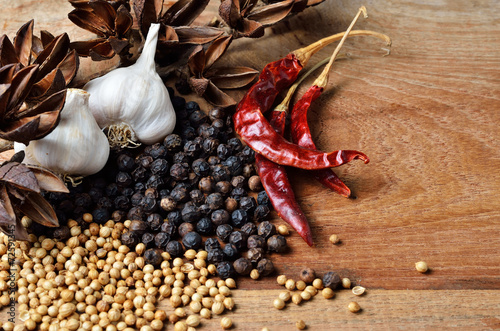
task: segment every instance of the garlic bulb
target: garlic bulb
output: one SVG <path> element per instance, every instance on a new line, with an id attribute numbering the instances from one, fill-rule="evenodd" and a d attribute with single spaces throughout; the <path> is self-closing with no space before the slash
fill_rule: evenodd
<path id="1" fill-rule="evenodd" d="M 112 145 L 125 146 L 137 141 L 147 144 L 153 144 L 159 142 L 174 130 L 176 120 L 175 113 L 167 89 L 155 69 L 154 58 L 160 24 L 151 24 L 142 53 L 136 63 L 130 66 L 113 70 L 103 76 L 90 81 L 83 88 L 91 94 L 89 103 L 91 111 L 100 127 L 108 129 L 108 136 Z"/>
<path id="2" fill-rule="evenodd" d="M 28 146 L 15 142 L 14 151 L 25 150 L 25 158 L 22 163 L 38 165 L 44 167 L 62 175 L 75 175 L 86 176 L 96 173 L 103 168 L 107 161 L 110 150 L 109 144 L 106 136 L 98 126 L 88 107 L 89 93 L 80 89 L 68 89 L 64 106 L 61 112 L 60 122 L 54 130 L 42 139 L 31 141 Z"/>

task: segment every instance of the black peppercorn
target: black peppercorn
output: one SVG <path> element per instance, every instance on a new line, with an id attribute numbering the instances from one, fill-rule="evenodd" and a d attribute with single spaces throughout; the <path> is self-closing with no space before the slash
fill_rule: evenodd
<path id="1" fill-rule="evenodd" d="M 259 235 L 254 234 L 249 236 L 248 237 L 247 242 L 247 246 L 249 249 L 252 248 L 265 248 L 266 246 L 266 239 L 263 237 Z"/>
<path id="2" fill-rule="evenodd" d="M 54 239 L 56 239 L 60 241 L 65 241 L 71 237 L 71 233 L 69 227 L 67 226 L 60 226 L 54 230 L 53 235 Z"/>
<path id="3" fill-rule="evenodd" d="M 118 195 L 119 189 L 118 185 L 115 183 L 111 183 L 105 187 L 105 193 L 107 197 L 113 197 L 117 195 Z M 99 199 L 100 200 L 103 196 L 101 195 Z"/>
<path id="4" fill-rule="evenodd" d="M 252 269 L 253 269 L 252 264 L 252 263 L 249 259 L 245 258 L 242 257 L 233 262 L 233 266 L 236 272 L 241 275 L 249 275 Z"/>
<path id="5" fill-rule="evenodd" d="M 223 279 L 225 279 L 233 277 L 235 273 L 235 271 L 232 264 L 230 262 L 226 261 L 222 261 L 217 264 L 217 274 Z"/>
<path id="6" fill-rule="evenodd" d="M 226 196 L 230 193 L 232 189 L 231 184 L 227 181 L 220 181 L 216 183 L 215 188 L 215 192 L 219 193 L 224 196 Z"/>
<path id="7" fill-rule="evenodd" d="M 212 212 L 211 216 L 211 220 L 214 225 L 218 226 L 222 224 L 226 224 L 229 222 L 230 216 L 228 212 L 226 210 L 222 209 L 219 209 Z"/>
<path id="8" fill-rule="evenodd" d="M 186 153 L 182 152 L 179 152 L 175 154 L 173 158 L 173 163 L 177 163 L 181 164 L 182 163 L 191 163 L 192 160 L 191 159 Z"/>
<path id="9" fill-rule="evenodd" d="M 287 245 L 285 237 L 281 235 L 273 235 L 267 239 L 267 245 L 268 251 L 273 252 L 281 253 L 286 251 L 287 247 Z"/>
<path id="10" fill-rule="evenodd" d="M 246 211 L 248 212 L 246 213 L 252 214 L 257 206 L 257 204 L 254 198 L 253 197 L 245 196 L 240 199 L 240 208 Z"/>
<path id="11" fill-rule="evenodd" d="M 231 214 L 231 223 L 234 227 L 239 228 L 240 228 L 249 221 L 248 219 L 248 215 L 246 211 L 242 209 L 235 209 Z"/>
<path id="12" fill-rule="evenodd" d="M 223 251 L 224 255 L 226 260 L 232 261 L 239 257 L 239 252 L 236 246 L 230 243 L 229 243 L 224 246 Z"/>
<path id="13" fill-rule="evenodd" d="M 217 148 L 217 156 L 222 160 L 226 160 L 232 153 L 231 147 L 229 145 L 225 144 L 219 144 Z"/>
<path id="14" fill-rule="evenodd" d="M 165 185 L 165 182 L 162 176 L 158 175 L 151 175 L 148 179 L 145 185 L 146 188 L 162 189 Z"/>
<path id="15" fill-rule="evenodd" d="M 151 165 L 150 169 L 152 173 L 157 175 L 162 176 L 166 175 L 169 171 L 169 165 L 167 160 L 161 158 L 152 162 Z"/>
<path id="16" fill-rule="evenodd" d="M 183 237 L 188 233 L 193 231 L 194 229 L 194 225 L 191 223 L 183 222 L 185 223 L 180 224 L 178 228 L 178 232 L 180 237 L 182 238 Z"/>
<path id="17" fill-rule="evenodd" d="M 124 187 L 131 185 L 133 180 L 130 174 L 126 172 L 121 171 L 120 173 L 119 171 L 116 177 L 116 182 L 119 186 Z"/>
<path id="18" fill-rule="evenodd" d="M 220 248 L 214 248 L 212 249 L 207 251 L 207 262 L 213 264 L 215 264 L 224 261 L 225 256 L 224 255 L 223 250 Z"/>
<path id="19" fill-rule="evenodd" d="M 160 249 L 156 249 L 152 248 L 153 249 L 147 249 L 144 253 L 144 260 L 146 264 L 150 264 L 157 268 L 160 266 L 163 259 L 161 255 L 162 251 Z"/>
<path id="20" fill-rule="evenodd" d="M 217 239 L 218 238 L 211 238 L 207 238 L 207 239 L 205 242 L 205 249 L 207 252 L 212 250 L 215 249 L 219 249 L 222 247 Z"/>
<path id="21" fill-rule="evenodd" d="M 177 227 L 174 223 L 169 220 L 168 220 L 161 225 L 160 231 L 166 233 L 171 237 L 174 237 L 177 232 Z"/>
<path id="22" fill-rule="evenodd" d="M 127 214 L 128 213 L 123 210 L 116 210 L 112 213 L 111 218 L 115 223 L 118 222 L 122 222 Z"/>
<path id="23" fill-rule="evenodd" d="M 197 207 L 193 205 L 190 205 L 186 204 L 182 210 L 181 212 L 181 216 L 183 221 L 192 223 L 198 221 L 201 215 L 200 214 Z"/>
<path id="24" fill-rule="evenodd" d="M 200 235 L 196 232 L 192 231 L 194 232 L 188 232 L 182 239 L 182 244 L 184 245 L 185 249 L 192 249 L 196 250 L 200 248 L 202 244 L 202 239 Z"/>
<path id="25" fill-rule="evenodd" d="M 154 160 L 161 158 L 165 158 L 167 155 L 167 150 L 165 146 L 159 143 L 154 144 L 154 145 L 146 147 L 144 151 L 145 154 L 149 154 Z"/>
<path id="26" fill-rule="evenodd" d="M 146 178 L 148 172 L 147 169 L 141 166 L 139 166 L 132 172 L 132 176 L 135 181 L 140 181 Z"/>
<path id="27" fill-rule="evenodd" d="M 130 155 L 124 154 L 120 154 L 117 158 L 116 163 L 117 161 L 117 166 L 119 171 L 123 171 L 128 172 L 132 171 L 135 167 L 135 160 Z"/>
<path id="28" fill-rule="evenodd" d="M 143 218 L 144 214 L 142 208 L 139 206 L 135 206 L 137 207 L 133 207 L 128 211 L 127 216 L 127 218 L 130 220 L 143 220 Z"/>
<path id="29" fill-rule="evenodd" d="M 258 226 L 258 233 L 259 235 L 264 237 L 267 241 L 268 238 L 276 233 L 276 229 L 274 225 L 268 221 L 263 221 L 265 222 L 261 222 Z"/>
<path id="30" fill-rule="evenodd" d="M 191 168 L 195 174 L 201 177 L 204 177 L 208 175 L 210 171 L 210 166 L 207 161 L 206 161 L 203 159 L 195 159 L 197 160 L 193 161 Z"/>
<path id="31" fill-rule="evenodd" d="M 254 213 L 254 218 L 259 222 L 260 222 L 264 221 L 267 217 L 269 215 L 270 211 L 269 207 L 265 205 L 258 205 L 255 210 Z"/>
<path id="32" fill-rule="evenodd" d="M 188 188 L 182 185 L 175 185 L 177 186 L 173 188 L 170 194 L 170 197 L 175 201 L 178 203 L 180 203 L 185 202 L 189 200 L 189 193 Z"/>
<path id="33" fill-rule="evenodd" d="M 202 124 L 207 122 L 208 121 L 208 117 L 203 111 L 199 110 L 196 110 L 192 112 L 193 113 L 189 116 L 189 120 L 192 126 L 196 128 Z"/>
<path id="34" fill-rule="evenodd" d="M 142 193 L 146 188 L 145 189 L 145 184 L 141 182 L 136 182 L 134 186 L 134 193 Z M 125 190 L 128 188 L 123 189 Z"/>
<path id="35" fill-rule="evenodd" d="M 223 165 L 227 167 L 229 171 L 229 173 L 233 176 L 237 176 L 243 173 L 243 164 L 240 157 L 234 155 L 229 157 L 223 162 Z"/>
<path id="36" fill-rule="evenodd" d="M 155 235 L 154 242 L 156 247 L 158 248 L 165 249 L 167 244 L 171 240 L 171 236 L 167 233 L 163 232 L 159 232 Z"/>
<path id="37" fill-rule="evenodd" d="M 257 196 L 257 201 L 258 205 L 263 205 L 270 206 L 270 201 L 268 196 L 265 190 L 261 191 L 260 191 Z"/>
<path id="38" fill-rule="evenodd" d="M 274 272 L 274 266 L 271 260 L 267 258 L 262 258 L 258 263 L 257 265 L 257 269 L 261 277 L 262 276 L 267 276 Z"/>
<path id="39" fill-rule="evenodd" d="M 212 223 L 209 218 L 205 217 L 203 217 L 197 222 L 196 227 L 196 231 L 203 235 L 211 235 L 213 232 L 214 228 Z"/>
<path id="40" fill-rule="evenodd" d="M 341 283 L 342 282 L 340 276 L 335 272 L 329 271 L 331 272 L 326 273 L 323 278 L 323 286 L 326 287 L 333 289 L 333 290 L 337 288 Z"/>
<path id="41" fill-rule="evenodd" d="M 219 140 L 211 137 L 207 137 L 209 138 L 205 138 L 202 143 L 202 148 L 205 154 L 210 155 L 215 153 L 219 145 Z"/>
<path id="42" fill-rule="evenodd" d="M 198 210 L 200 214 L 200 215 L 205 216 L 210 214 L 212 210 L 210 208 L 207 204 L 203 204 L 199 206 Z"/>
<path id="43" fill-rule="evenodd" d="M 248 222 L 242 226 L 240 230 L 246 233 L 250 236 L 256 234 L 257 234 L 257 227 L 254 223 Z"/>
<path id="44" fill-rule="evenodd" d="M 155 244 L 155 235 L 152 234 L 147 232 L 148 233 L 144 233 L 141 238 L 141 242 L 147 247 L 145 248 L 153 248 Z"/>
<path id="45" fill-rule="evenodd" d="M 247 244 L 247 240 L 248 236 L 245 232 L 241 231 L 235 231 L 230 234 L 228 241 L 236 247 L 240 251 L 246 248 Z"/>
<path id="46" fill-rule="evenodd" d="M 135 160 L 135 163 L 139 166 L 144 168 L 145 169 L 149 169 L 151 164 L 154 160 L 151 156 L 142 154 L 138 156 L 137 156 Z"/>
<path id="47" fill-rule="evenodd" d="M 248 186 L 250 190 L 256 192 L 262 189 L 262 185 L 260 177 L 257 175 L 252 175 L 248 180 Z"/>
<path id="48" fill-rule="evenodd" d="M 156 198 L 150 197 L 144 197 L 141 201 L 140 205 L 145 213 L 151 213 L 156 212 L 158 208 L 158 204 Z"/>
<path id="49" fill-rule="evenodd" d="M 136 232 L 141 235 L 149 229 L 148 223 L 140 220 L 132 220 L 129 227 L 129 230 L 132 231 Z"/>
<path id="50" fill-rule="evenodd" d="M 90 188 L 88 193 L 94 203 L 97 203 L 99 200 L 103 195 L 103 191 L 97 188 L 93 187 L 91 188 Z"/>
<path id="51" fill-rule="evenodd" d="M 246 178 L 240 175 L 241 176 L 236 176 L 231 179 L 231 185 L 234 187 L 243 188 L 245 186 L 246 182 Z"/>
<path id="52" fill-rule="evenodd" d="M 217 164 L 220 164 L 221 163 L 221 159 L 219 157 L 215 156 L 210 156 L 207 161 L 209 164 L 209 165 L 213 166 Z"/>
<path id="53" fill-rule="evenodd" d="M 236 200 L 239 201 L 242 199 L 240 198 L 247 196 L 247 193 L 245 189 L 243 188 L 235 187 L 231 192 L 230 196 Z"/>
<path id="54" fill-rule="evenodd" d="M 176 163 L 171 166 L 169 174 L 175 180 L 180 181 L 184 180 L 188 178 L 189 170 L 189 168 L 188 163 Z"/>
<path id="55" fill-rule="evenodd" d="M 206 203 L 213 211 L 222 207 L 224 203 L 224 201 L 221 194 L 219 193 L 213 193 L 209 195 L 208 195 L 206 199 Z"/>
<path id="56" fill-rule="evenodd" d="M 192 159 L 197 158 L 200 154 L 202 150 L 202 149 L 201 145 L 195 141 L 187 141 L 184 145 L 184 152 Z"/>
<path id="57" fill-rule="evenodd" d="M 249 146 L 245 146 L 241 152 L 237 154 L 242 158 L 245 163 L 254 163 L 255 159 L 255 153 Z"/>
<path id="58" fill-rule="evenodd" d="M 165 138 L 163 142 L 164 145 L 168 151 L 168 152 L 173 153 L 179 152 L 182 148 L 182 140 L 180 136 L 176 134 L 170 134 L 165 137 Z"/>
<path id="59" fill-rule="evenodd" d="M 207 176 L 209 177 L 204 177 L 200 179 L 198 186 L 198 187 L 201 191 L 205 193 L 209 193 L 213 192 L 215 186 L 215 182 L 213 177 L 211 176 Z"/>
<path id="60" fill-rule="evenodd" d="M 132 231 L 130 231 L 123 233 L 121 236 L 121 243 L 125 245 L 132 249 L 135 249 L 135 246 L 138 244 L 139 240 L 139 235 L 136 233 Z"/>
<path id="61" fill-rule="evenodd" d="M 227 224 L 222 224 L 216 227 L 216 234 L 219 239 L 224 242 L 228 242 L 230 236 L 233 230 L 233 228 L 231 225 Z"/>
<path id="62" fill-rule="evenodd" d="M 113 204 L 113 201 L 108 197 L 103 197 L 98 201 L 97 206 L 99 208 L 107 209 L 112 208 Z"/>
<path id="63" fill-rule="evenodd" d="M 146 222 L 148 223 L 150 229 L 154 231 L 159 231 L 164 222 L 164 220 L 160 214 L 156 213 L 153 213 L 147 216 Z"/>
<path id="64" fill-rule="evenodd" d="M 263 248 L 250 248 L 246 253 L 245 255 L 247 259 L 249 259 L 252 263 L 256 263 L 261 260 L 264 256 L 264 252 Z"/>
<path id="65" fill-rule="evenodd" d="M 130 208 L 130 201 L 126 196 L 120 195 L 121 196 L 117 196 L 114 200 L 114 205 L 116 209 L 126 210 Z"/>
<path id="66" fill-rule="evenodd" d="M 99 209 L 95 209 L 92 213 L 93 218 L 93 222 L 100 224 L 104 224 L 105 223 L 110 219 L 108 210 L 104 208 L 97 208 Z"/>
<path id="67" fill-rule="evenodd" d="M 183 255 L 184 251 L 183 247 L 181 243 L 175 240 L 171 240 L 173 241 L 168 242 L 167 247 L 166 245 L 165 251 L 169 253 L 172 258 L 179 257 L 180 257 Z"/>
<path id="68" fill-rule="evenodd" d="M 199 126 L 197 131 L 199 136 L 203 138 L 215 138 L 219 135 L 220 129 L 207 123 L 205 123 Z"/>
<path id="69" fill-rule="evenodd" d="M 187 101 L 185 105 L 186 110 L 190 113 L 194 112 L 192 111 L 200 110 L 199 104 L 197 102 L 193 101 Z"/>
<path id="70" fill-rule="evenodd" d="M 190 191 L 189 195 L 191 200 L 195 205 L 199 205 L 203 203 L 205 199 L 205 197 L 203 193 L 199 190 L 197 189 L 193 189 L 195 190 Z"/>
<path id="71" fill-rule="evenodd" d="M 177 96 L 176 97 L 175 95 L 171 97 L 171 101 L 173 106 L 175 110 L 181 109 L 185 109 L 186 103 L 185 99 L 183 97 Z"/>
<path id="72" fill-rule="evenodd" d="M 224 165 L 220 164 L 216 164 L 218 165 L 213 166 L 211 173 L 212 176 L 216 182 L 223 181 L 229 181 L 231 177 L 231 173 L 228 167 Z"/>
<path id="73" fill-rule="evenodd" d="M 233 153 L 237 153 L 241 151 L 242 151 L 243 147 L 244 147 L 241 141 L 237 138 L 232 138 L 228 140 L 227 143 L 232 149 L 233 151 Z"/>
<path id="74" fill-rule="evenodd" d="M 186 126 L 182 128 L 181 137 L 186 140 L 191 140 L 195 138 L 193 137 L 196 137 L 196 129 L 190 126 Z"/>
<path id="75" fill-rule="evenodd" d="M 182 222 L 182 218 L 181 214 L 179 210 L 175 210 L 173 211 L 172 211 L 167 214 L 167 218 L 168 222 L 176 226 L 179 226 Z"/>
<path id="76" fill-rule="evenodd" d="M 92 204 L 92 199 L 89 194 L 85 193 L 80 193 L 76 195 L 74 201 L 75 205 L 81 207 L 86 208 L 90 208 Z"/>

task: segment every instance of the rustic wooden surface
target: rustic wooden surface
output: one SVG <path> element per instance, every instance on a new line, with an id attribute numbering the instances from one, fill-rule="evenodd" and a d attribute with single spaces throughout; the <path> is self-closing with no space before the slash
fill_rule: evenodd
<path id="1" fill-rule="evenodd" d="M 237 330 L 259 330 L 266 325 L 271 330 L 292 330 L 297 319 L 302 318 L 311 330 L 350 329 L 460 329 L 483 330 L 500 329 L 500 138 L 498 126 L 500 122 L 500 7 L 492 1 L 367 1 L 327 0 L 326 2 L 268 30 L 264 39 L 235 41 L 225 56 L 228 63 L 260 67 L 320 38 L 345 29 L 359 6 L 366 5 L 370 18 L 357 23 L 356 28 L 371 29 L 390 35 L 393 40 L 391 55 L 383 58 L 383 46 L 379 41 L 363 37 L 348 41 L 344 50 L 351 54 L 350 59 L 337 62 L 326 93 L 314 104 L 309 117 L 314 137 L 319 147 L 325 150 L 356 149 L 367 153 L 372 160 L 367 166 L 358 161 L 338 169 L 338 173 L 359 198 L 354 200 L 342 198 L 321 187 L 301 171 L 292 171 L 291 175 L 298 199 L 311 223 L 316 245 L 311 249 L 294 233 L 289 237 L 290 253 L 273 257 L 279 272 L 295 278 L 302 266 L 309 266 L 322 273 L 333 269 L 368 288 L 366 296 L 356 298 L 363 310 L 355 315 L 345 309 L 354 296 L 349 291 L 342 291 L 331 301 L 318 297 L 299 306 L 289 305 L 282 311 L 271 309 L 272 301 L 280 290 L 273 278 L 257 281 L 243 280 L 234 294 L 237 306 L 230 314 Z M 62 0 L 0 0 L 0 32 L 11 36 L 28 19 L 35 18 L 35 29 L 48 29 L 55 34 L 67 31 L 74 38 L 85 34 L 65 17 L 72 7 Z M 414 262 L 426 260 L 432 270 L 427 275 L 414 271 Z M 339 246 L 329 245 L 328 236 L 337 233 L 343 241 Z M 217 329 L 220 317 L 203 323 L 205 329 Z M 330 55 L 331 47 L 316 56 L 318 60 Z"/>

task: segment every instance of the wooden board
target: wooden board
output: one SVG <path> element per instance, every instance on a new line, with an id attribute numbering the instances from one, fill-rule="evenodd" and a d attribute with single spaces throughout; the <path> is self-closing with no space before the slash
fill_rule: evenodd
<path id="1" fill-rule="evenodd" d="M 257 330 L 265 326 L 273 330 L 290 330 L 299 315 L 313 331 L 338 328 L 387 329 L 405 328 L 442 329 L 500 329 L 500 138 L 498 127 L 500 120 L 500 8 L 491 1 L 365 1 L 328 0 L 322 4 L 267 30 L 265 37 L 255 40 L 236 40 L 224 56 L 228 64 L 251 66 L 258 69 L 296 49 L 328 35 L 345 29 L 359 6 L 366 5 L 370 17 L 357 23 L 356 28 L 374 30 L 390 35 L 393 40 L 391 55 L 384 57 L 383 43 L 366 37 L 348 40 L 344 49 L 351 57 L 337 63 L 326 91 L 311 109 L 309 119 L 315 141 L 323 150 L 358 149 L 369 155 L 371 162 L 367 165 L 357 162 L 338 168 L 337 172 L 358 197 L 354 200 L 339 197 L 312 181 L 305 171 L 290 171 L 297 197 L 311 223 L 316 245 L 311 249 L 294 233 L 289 237 L 290 253 L 273 257 L 279 272 L 295 278 L 302 266 L 310 266 L 320 273 L 335 270 L 368 288 L 368 294 L 357 299 L 364 310 L 357 315 L 346 313 L 346 306 L 353 294 L 343 291 L 332 302 L 317 298 L 298 307 L 292 305 L 280 312 L 269 308 L 280 289 L 273 278 L 257 281 L 243 280 L 234 295 L 238 307 L 230 314 L 239 330 Z M 71 38 L 86 34 L 65 17 L 72 7 L 63 1 L 4 1 L 0 2 L 0 32 L 12 37 L 17 29 L 30 18 L 35 18 L 35 29 L 47 29 L 55 34 L 67 31 Z M 414 262 L 426 260 L 432 271 L 423 275 L 414 270 Z M 334 232 L 340 236 L 343 244 L 333 247 L 327 239 Z M 333 52 L 333 46 L 321 51 L 315 58 L 317 62 Z M 206 330 L 216 328 L 217 319 L 204 324 Z M 312 81 L 311 77 L 299 91 L 300 95 Z"/>

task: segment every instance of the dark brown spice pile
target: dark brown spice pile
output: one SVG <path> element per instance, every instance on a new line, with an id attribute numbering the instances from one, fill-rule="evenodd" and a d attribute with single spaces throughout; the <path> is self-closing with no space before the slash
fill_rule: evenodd
<path id="1" fill-rule="evenodd" d="M 200 109 L 198 104 L 173 94 L 173 90 L 169 89 L 177 117 L 177 128 L 160 143 L 135 150 L 117 150 L 112 153 L 106 167 L 100 173 L 84 179 L 83 184 L 71 189 L 70 194 L 48 193 L 46 197 L 54 206 L 62 225 L 69 219 L 75 219 L 83 229 L 88 228 L 89 221 L 102 224 L 111 219 L 116 222 L 130 221 L 127 232 L 121 236 L 122 243 L 133 249 L 139 243 L 145 243 L 147 250 L 145 254 L 146 263 L 156 265 L 161 262 L 161 252 L 166 250 L 173 258 L 181 257 L 187 249 L 205 249 L 208 253 L 207 262 L 217 266 L 218 275 L 223 278 L 233 277 L 237 274 L 248 275 L 253 269 L 257 269 L 261 277 L 274 272 L 274 266 L 266 254 L 272 252 L 286 252 L 286 238 L 276 232 L 275 226 L 266 219 L 270 212 L 271 205 L 265 192 L 262 188 L 254 167 L 254 152 L 233 135 L 231 116 L 221 109 L 215 108 L 206 113 Z M 69 230 L 65 225 L 55 229 L 37 229 L 41 225 L 33 224 L 33 231 L 40 231 L 60 240 L 69 239 Z M 82 230 L 80 242 L 86 241 Z"/>

